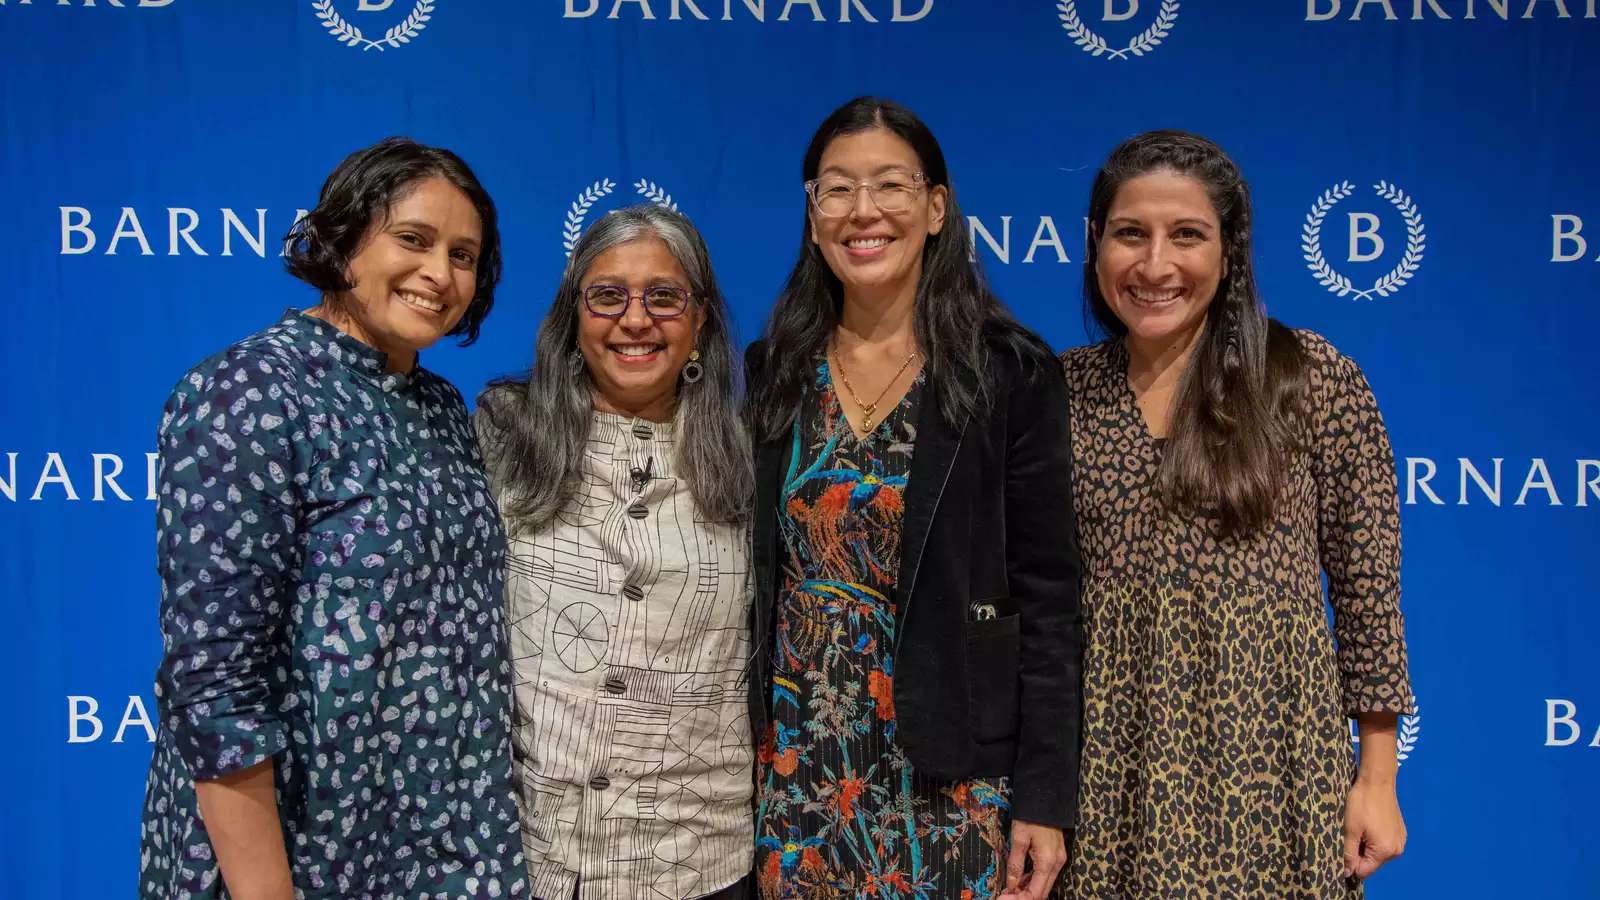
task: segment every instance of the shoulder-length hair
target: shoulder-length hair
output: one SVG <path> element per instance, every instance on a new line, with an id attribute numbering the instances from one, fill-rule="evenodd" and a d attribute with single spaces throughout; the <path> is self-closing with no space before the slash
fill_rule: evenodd
<path id="1" fill-rule="evenodd" d="M 539 530 L 554 517 L 575 490 L 592 420 L 594 384 L 578 350 L 579 316 L 588 314 L 582 308 L 580 282 L 598 257 L 614 247 L 647 238 L 660 238 L 683 269 L 704 316 L 697 344 L 704 373 L 699 382 L 679 384 L 674 420 L 675 446 L 674 472 L 686 482 L 699 514 L 712 522 L 746 521 L 753 480 L 748 444 L 737 413 L 734 360 L 727 304 L 716 281 L 705 242 L 687 217 L 672 210 L 647 204 L 618 209 L 601 218 L 576 243 L 537 337 L 534 364 L 524 375 L 497 379 L 479 396 L 480 416 L 487 417 L 484 444 L 489 467 L 508 499 L 503 510 L 514 532 Z"/>
<path id="2" fill-rule="evenodd" d="M 1050 349 L 1014 319 L 988 287 L 974 255 L 970 233 L 961 214 L 942 150 L 929 128 L 911 110 L 890 100 L 859 96 L 832 112 L 816 130 L 802 160 L 801 182 L 816 178 L 824 151 L 835 138 L 882 128 L 904 140 L 916 152 L 928 188 L 944 187 L 947 192 L 945 225 L 925 242 L 914 314 L 915 337 L 925 356 L 925 372 L 938 397 L 942 416 L 955 428 L 986 403 L 993 385 L 986 361 L 989 348 L 996 342 L 1021 358 L 1048 362 Z M 844 288 L 811 238 L 809 203 L 803 210 L 799 255 L 766 325 L 759 383 L 752 383 L 746 414 L 753 433 L 760 440 L 774 440 L 791 425 L 815 361 L 824 351 L 839 320 Z"/>
<path id="3" fill-rule="evenodd" d="M 405 137 L 391 137 L 348 155 L 324 181 L 317 206 L 291 228 L 285 239 L 285 265 L 289 273 L 333 298 L 353 288 L 348 276 L 351 259 L 359 252 L 372 227 L 385 221 L 392 207 L 425 179 L 439 176 L 463 192 L 475 208 L 481 220 L 482 242 L 478 256 L 474 297 L 461 319 L 448 335 L 462 335 L 461 346 L 473 344 L 492 306 L 495 288 L 501 278 L 502 262 L 496 208 L 492 199 L 465 161 L 447 149 L 423 145 Z"/>
<path id="4" fill-rule="evenodd" d="M 1291 330 L 1267 317 L 1258 295 L 1253 272 L 1251 236 L 1252 212 L 1248 185 L 1234 162 L 1213 141 L 1187 132 L 1167 130 L 1142 133 L 1118 145 L 1099 172 L 1092 187 L 1088 216 L 1091 233 L 1084 264 L 1084 307 L 1107 336 L 1122 339 L 1129 329 L 1115 315 L 1101 291 L 1095 271 L 1109 211 L 1119 189 L 1130 180 L 1155 172 L 1171 172 L 1197 180 L 1205 189 L 1220 223 L 1224 270 L 1199 339 L 1174 395 L 1167 447 L 1158 473 L 1162 495 L 1171 504 L 1192 509 L 1215 509 L 1223 533 L 1255 529 L 1271 521 L 1287 478 L 1287 460 L 1308 402 L 1307 362 Z"/>

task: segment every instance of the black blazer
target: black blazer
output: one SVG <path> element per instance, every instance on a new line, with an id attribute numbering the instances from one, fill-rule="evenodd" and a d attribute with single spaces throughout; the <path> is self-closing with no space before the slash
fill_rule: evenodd
<path id="1" fill-rule="evenodd" d="M 894 689 L 898 740 L 917 771 L 941 779 L 1011 776 L 1013 818 L 1061 828 L 1072 828 L 1077 802 L 1082 699 L 1078 553 L 1072 503 L 1068 401 L 1062 372 L 1053 359 L 1019 360 L 1011 349 L 995 344 L 988 355 L 994 387 L 989 405 L 957 429 L 946 423 L 932 382 L 924 388 L 906 500 L 896 598 L 897 618 Z M 776 524 L 792 438 L 757 443 L 752 565 L 757 590 L 751 618 L 755 647 L 750 702 L 753 733 L 764 736 L 770 717 L 774 607 L 784 558 Z M 756 342 L 746 352 L 747 379 L 762 378 L 763 342 Z"/>

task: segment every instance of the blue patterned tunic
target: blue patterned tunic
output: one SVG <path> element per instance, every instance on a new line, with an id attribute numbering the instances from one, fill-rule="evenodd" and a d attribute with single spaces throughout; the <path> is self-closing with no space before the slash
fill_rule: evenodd
<path id="1" fill-rule="evenodd" d="M 141 896 L 164 898 L 227 897 L 196 803 L 193 779 L 212 779 L 275 757 L 278 799 L 297 897 L 322 898 L 528 896 L 511 779 L 508 664 L 502 606 L 505 540 L 463 401 L 451 384 L 419 367 L 408 375 L 385 373 L 385 355 L 319 320 L 291 310 L 277 324 L 204 361 L 182 378 L 165 407 L 158 442 L 161 457 L 157 530 L 164 657 L 156 680 L 161 722 L 149 774 L 142 830 Z"/>

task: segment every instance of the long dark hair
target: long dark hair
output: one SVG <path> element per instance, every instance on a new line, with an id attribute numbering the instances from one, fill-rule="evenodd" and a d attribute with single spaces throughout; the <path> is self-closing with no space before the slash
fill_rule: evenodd
<path id="1" fill-rule="evenodd" d="M 1128 332 L 1100 291 L 1096 269 L 1108 212 L 1119 189 L 1131 179 L 1162 170 L 1191 178 L 1203 185 L 1220 222 L 1225 269 L 1199 339 L 1176 390 L 1158 481 L 1168 503 L 1192 509 L 1214 508 L 1224 533 L 1252 530 L 1270 522 L 1287 478 L 1287 459 L 1296 442 L 1309 392 L 1306 357 L 1290 329 L 1267 317 L 1258 295 L 1253 273 L 1251 235 L 1252 213 L 1248 186 L 1236 164 L 1211 140 L 1181 131 L 1151 131 L 1126 140 L 1113 151 L 1093 182 L 1089 211 L 1091 234 L 1084 265 L 1085 308 L 1108 336 L 1122 339 Z"/>
<path id="2" fill-rule="evenodd" d="M 573 249 L 552 304 L 538 333 L 533 367 L 524 375 L 494 380 L 479 397 L 478 427 L 490 474 L 508 498 L 502 507 L 514 533 L 532 533 L 547 525 L 576 490 L 593 416 L 593 381 L 577 349 L 581 304 L 579 284 L 596 259 L 613 247 L 654 237 L 664 242 L 689 279 L 691 291 L 705 315 L 697 342 L 704 376 L 692 384 L 680 382 L 674 416 L 675 447 L 672 470 L 686 483 L 699 515 L 712 522 L 737 522 L 747 520 L 752 479 L 750 450 L 737 411 L 734 353 L 727 305 L 717 283 L 705 243 L 689 219 L 675 211 L 648 203 L 609 212 L 584 233 Z"/>
<path id="3" fill-rule="evenodd" d="M 474 296 L 465 313 L 449 334 L 461 337 L 461 346 L 472 345 L 493 305 L 494 292 L 503 270 L 496 208 L 491 197 L 467 164 L 456 154 L 444 148 L 428 146 L 404 137 L 390 137 L 348 155 L 325 180 L 317 205 L 293 226 L 286 237 L 285 266 L 292 275 L 324 292 L 329 301 L 337 303 L 340 294 L 353 288 L 347 276 L 350 259 L 358 253 L 373 223 L 382 223 L 392 207 L 427 178 L 440 177 L 462 191 L 473 205 L 481 220 L 482 244 L 478 257 Z"/>
<path id="4" fill-rule="evenodd" d="M 944 226 L 925 242 L 914 314 L 915 337 L 926 358 L 924 371 L 939 400 L 942 417 L 955 428 L 986 403 L 991 389 L 986 357 L 990 342 L 997 342 L 1023 360 L 1050 360 L 1050 349 L 1014 319 L 987 286 L 973 252 L 970 233 L 961 214 L 941 148 L 928 127 L 906 107 L 885 99 L 859 96 L 832 112 L 817 129 L 802 160 L 801 182 L 817 177 L 822 155 L 833 139 L 881 128 L 903 139 L 916 152 L 929 189 L 942 186 L 948 193 Z M 844 288 L 811 239 L 809 205 L 803 214 L 798 258 L 765 328 L 761 378 L 752 380 L 746 412 L 757 440 L 774 440 L 790 426 L 807 384 L 813 361 L 824 352 L 839 319 Z"/>

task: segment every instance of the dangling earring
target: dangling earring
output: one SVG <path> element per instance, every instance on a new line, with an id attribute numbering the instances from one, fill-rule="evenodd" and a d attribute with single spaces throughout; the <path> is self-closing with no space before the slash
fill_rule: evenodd
<path id="1" fill-rule="evenodd" d="M 585 371 L 586 362 L 581 351 L 576 348 L 570 353 L 568 363 L 571 374 L 575 376 L 581 375 Z"/>
<path id="2" fill-rule="evenodd" d="M 693 349 L 689 356 L 689 361 L 682 367 L 681 376 L 683 381 L 690 384 L 698 382 L 704 375 L 703 365 L 699 362 L 700 356 L 698 349 Z"/>

